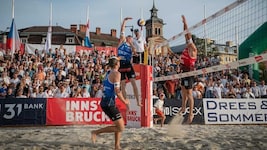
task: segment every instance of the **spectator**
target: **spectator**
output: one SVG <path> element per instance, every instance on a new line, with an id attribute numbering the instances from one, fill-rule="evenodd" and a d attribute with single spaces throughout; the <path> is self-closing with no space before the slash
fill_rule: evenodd
<path id="1" fill-rule="evenodd" d="M 260 93 L 261 95 L 260 90 L 260 88 L 258 87 L 256 82 L 254 82 L 256 81 L 252 82 L 252 87 L 251 88 L 253 95 L 254 93 L 255 98 L 260 98 Z"/>
<path id="2" fill-rule="evenodd" d="M 95 95 L 96 98 L 101 98 L 103 95 L 103 85 L 99 85 L 101 86 L 98 86 L 98 89 Z"/>
<path id="3" fill-rule="evenodd" d="M 26 95 L 24 96 L 29 97 L 29 93 L 30 95 L 29 91 L 29 87 L 26 83 L 26 79 L 23 77 L 20 82 L 20 83 L 17 84 L 16 89 L 18 89 L 22 90 L 23 94 L 22 92 L 22 95 Z"/>
<path id="4" fill-rule="evenodd" d="M 47 98 L 48 96 L 46 92 L 44 91 L 44 87 L 42 86 L 40 86 L 38 92 L 36 96 L 36 98 Z"/>
<path id="5" fill-rule="evenodd" d="M 37 98 L 38 91 L 36 87 L 32 89 L 32 92 L 30 92 L 30 96 L 28 97 L 33 98 Z"/>
<path id="6" fill-rule="evenodd" d="M 193 86 L 193 91 L 192 92 L 194 100 L 195 99 L 201 99 L 202 98 L 201 95 L 200 91 L 198 91 L 196 86 L 197 85 Z"/>
<path id="7" fill-rule="evenodd" d="M 55 94 L 54 97 L 59 98 L 68 98 L 69 96 L 69 95 L 66 91 L 65 87 L 61 82 L 59 85 L 59 88 Z"/>
<path id="8" fill-rule="evenodd" d="M 213 90 L 214 85 L 214 81 L 212 76 L 209 76 L 207 79 L 205 85 L 206 83 L 206 87 L 205 98 L 214 98 L 213 92 L 214 93 L 213 91 L 214 89 Z"/>
<path id="9" fill-rule="evenodd" d="M 262 80 L 259 86 L 260 90 L 260 97 L 263 98 L 267 98 L 267 85 L 266 87 L 265 82 L 266 81 Z"/>
<path id="10" fill-rule="evenodd" d="M 75 91 L 72 97 L 76 97 L 79 98 L 84 97 L 82 95 L 82 91 L 81 87 L 78 87 Z"/>
<path id="11" fill-rule="evenodd" d="M 53 85 L 50 84 L 48 87 L 49 88 L 45 91 L 47 94 L 47 98 L 53 98 L 54 96 L 54 89 Z"/>
<path id="12" fill-rule="evenodd" d="M 13 91 L 13 88 L 9 87 L 8 87 L 7 91 L 6 98 L 15 98 L 15 95 Z"/>
<path id="13" fill-rule="evenodd" d="M 2 74 L 0 78 L 0 82 L 3 82 L 7 84 L 8 86 L 10 83 L 10 77 L 8 76 L 6 71 L 2 72 Z"/>
<path id="14" fill-rule="evenodd" d="M 251 89 L 250 86 L 246 86 L 246 91 L 244 92 L 242 97 L 247 99 L 252 98 L 256 99 L 255 98 L 255 95 L 253 94 Z"/>
<path id="15" fill-rule="evenodd" d="M 164 109 L 163 105 L 164 107 L 164 101 L 165 95 L 162 93 L 161 93 L 158 100 L 156 101 L 154 105 L 156 114 L 157 114 L 159 118 L 155 118 L 154 121 L 156 124 L 158 120 L 161 120 L 161 127 L 162 127 L 166 118 L 166 116 L 164 114 L 163 107 Z"/>
<path id="16" fill-rule="evenodd" d="M 85 86 L 84 88 L 83 86 L 82 91 L 82 97 L 85 98 L 89 98 L 90 96 L 90 94 Z"/>
<path id="17" fill-rule="evenodd" d="M 13 75 L 13 78 L 11 78 L 10 83 L 14 83 L 15 86 L 17 86 L 17 85 L 20 81 L 20 79 L 18 77 L 18 73 L 16 71 Z"/>
<path id="18" fill-rule="evenodd" d="M 218 80 L 216 84 L 215 82 L 215 86 L 213 88 L 214 94 L 213 92 L 214 98 L 216 98 L 221 99 L 222 97 L 222 91 L 223 85 L 219 83 L 221 82 L 219 81 Z"/>
<path id="19" fill-rule="evenodd" d="M 23 89 L 18 89 L 17 91 L 16 98 L 27 98 L 27 96 L 25 95 L 23 95 Z"/>
<path id="20" fill-rule="evenodd" d="M 0 98 L 5 98 L 6 97 L 8 88 L 7 89 L 7 84 L 2 81 L 2 87 L 0 89 Z"/>
<path id="21" fill-rule="evenodd" d="M 174 80 L 167 80 L 164 85 L 164 86 L 167 90 L 167 94 L 168 96 L 166 97 L 171 98 L 175 98 L 175 96 L 176 92 L 175 94 L 176 81 Z"/>
<path id="22" fill-rule="evenodd" d="M 230 87 L 229 85 L 229 90 L 226 95 L 228 99 L 229 98 L 236 98 L 236 93 L 232 85 Z"/>

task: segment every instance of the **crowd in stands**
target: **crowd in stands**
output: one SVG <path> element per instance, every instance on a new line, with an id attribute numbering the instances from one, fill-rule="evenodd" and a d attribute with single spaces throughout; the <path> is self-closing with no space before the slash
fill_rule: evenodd
<path id="1" fill-rule="evenodd" d="M 67 54 L 63 46 L 47 52 L 43 51 L 40 53 L 37 49 L 33 55 L 27 53 L 21 54 L 20 51 L 15 51 L 13 55 L 7 54 L 5 50 L 1 49 L 0 52 L 0 98 L 57 98 L 78 97 L 82 97 L 86 98 L 91 97 L 101 98 L 103 87 L 101 83 L 108 69 L 106 63 L 107 65 L 108 60 L 114 53 L 107 55 L 105 53 L 97 51 L 93 51 L 90 53 L 81 53 Z M 193 87 L 193 95 L 195 99 L 210 98 L 255 98 L 266 97 L 267 86 L 265 84 L 265 80 L 258 83 L 249 77 L 248 73 L 240 71 L 236 69 L 231 69 L 195 77 L 195 83 Z M 172 54 L 167 56 L 159 55 L 154 57 L 154 68 L 153 66 L 154 77 L 157 77 L 181 73 L 179 65 L 179 54 Z M 180 79 L 171 80 L 156 82 L 153 85 L 153 95 L 158 96 L 163 92 L 167 98 L 172 98 L 181 99 L 181 90 Z M 219 64 L 219 62 L 217 58 L 203 59 L 199 58 L 197 62 L 197 69 L 199 69 Z"/>
<path id="2" fill-rule="evenodd" d="M 42 51 L 40 54 L 37 49 L 34 54 L 23 53 L 22 55 L 18 50 L 12 55 L 6 54 L 5 50 L 1 50 L 0 57 L 1 57 L 0 62 L 0 98 L 7 98 L 13 97 L 19 98 L 52 98 L 81 97 L 87 98 L 90 97 L 102 97 L 102 80 L 107 70 L 106 64 L 108 61 L 109 56 L 105 56 L 104 53 L 98 53 L 98 51 L 94 51 L 90 54 L 84 53 L 67 54 L 65 48 L 57 48 L 53 51 L 51 50 L 48 52 Z M 114 55 L 112 52 L 110 55 Z"/>

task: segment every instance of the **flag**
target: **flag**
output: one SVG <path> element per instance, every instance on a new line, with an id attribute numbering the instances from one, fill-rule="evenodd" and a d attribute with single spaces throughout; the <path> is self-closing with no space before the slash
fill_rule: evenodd
<path id="1" fill-rule="evenodd" d="M 89 19 L 87 20 L 86 29 L 86 35 L 84 41 L 84 46 L 87 47 L 92 48 L 92 46 L 90 40 L 89 27 Z"/>
<path id="2" fill-rule="evenodd" d="M 47 53 L 49 52 L 49 49 L 51 49 L 51 44 L 52 30 L 52 26 L 49 26 L 48 29 L 47 35 L 46 39 L 45 48 L 44 48 Z"/>
<path id="3" fill-rule="evenodd" d="M 15 52 L 15 50 L 21 50 L 21 43 L 19 35 L 17 30 L 16 27 L 15 22 L 13 17 L 11 27 L 10 26 L 10 31 L 7 37 L 7 50 L 10 50 L 11 51 L 11 55 L 13 55 Z"/>

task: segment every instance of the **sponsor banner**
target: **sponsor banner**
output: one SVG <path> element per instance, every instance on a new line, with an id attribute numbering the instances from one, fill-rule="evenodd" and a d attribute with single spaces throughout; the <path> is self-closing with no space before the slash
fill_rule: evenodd
<path id="1" fill-rule="evenodd" d="M 95 46 L 94 48 L 90 48 L 82 46 L 76 46 L 75 49 L 76 47 L 76 52 L 82 53 L 80 54 L 86 53 L 87 55 L 90 54 L 96 50 L 96 52 L 97 50 L 99 54 L 104 53 L 105 53 L 106 56 L 110 55 L 114 54 L 112 55 L 117 55 L 117 47 L 105 47 Z"/>
<path id="2" fill-rule="evenodd" d="M 47 101 L 47 113 L 46 117 L 47 119 L 46 121 L 47 125 L 61 125 L 82 124 L 112 124 L 112 122 L 108 117 L 102 110 L 99 104 L 100 104 L 100 98 L 63 98 L 65 99 L 57 98 L 49 98 Z M 116 100 L 116 104 L 125 119 L 126 107 L 120 100 Z"/>
<path id="3" fill-rule="evenodd" d="M 165 122 L 165 124 L 169 124 L 173 118 L 174 117 L 175 117 L 180 110 L 182 105 L 182 100 L 180 99 L 165 99 L 164 102 L 164 113 L 166 117 Z M 192 124 L 204 124 L 204 116 L 202 104 L 202 100 L 198 99 L 195 99 L 194 102 L 194 108 L 193 112 L 194 114 L 194 118 Z M 189 107 L 187 107 L 185 112 L 183 113 L 184 119 L 184 121 L 182 121 L 186 123 L 189 112 Z M 153 115 L 156 119 L 157 115 L 155 112 L 155 108 L 153 108 Z M 154 98 L 153 100 L 153 104 L 155 103 L 157 99 Z"/>
<path id="4" fill-rule="evenodd" d="M 137 107 L 137 102 L 135 97 L 133 88 L 131 83 L 130 81 L 126 83 L 126 89 L 127 97 L 130 102 L 129 109 L 127 113 L 127 127 L 141 127 L 141 109 L 138 105 Z M 133 65 L 134 71 L 135 69 L 136 79 L 136 84 L 139 95 L 138 94 L 140 100 L 141 98 L 141 93 L 142 95 L 141 86 L 141 66 L 139 65 Z"/>
<path id="5" fill-rule="evenodd" d="M 267 99 L 203 99 L 203 106 L 205 114 L 204 113 L 205 119 L 205 124 L 267 124 Z"/>
<path id="6" fill-rule="evenodd" d="M 39 54 L 41 54 L 44 49 L 44 44 L 25 44 L 25 49 L 27 53 L 31 54 L 35 54 L 35 50 L 37 49 Z M 62 46 L 66 49 L 66 53 L 69 54 L 74 54 L 75 52 L 76 46 L 74 45 L 66 45 Z M 51 45 L 51 48 L 53 53 L 55 52 L 55 48 L 58 48 L 59 50 L 60 46 L 61 45 Z"/>
<path id="7" fill-rule="evenodd" d="M 117 53 L 117 47 L 105 47 L 95 46 L 94 48 L 90 48 L 82 46 L 68 45 L 64 45 L 62 46 L 66 49 L 66 53 L 69 54 L 76 54 L 74 53 L 79 52 L 81 54 L 86 53 L 87 55 L 90 54 L 96 50 L 98 53 L 102 53 L 103 52 L 107 55 L 113 54 L 116 55 Z M 31 54 L 35 54 L 35 51 L 37 48 L 38 52 L 38 53 L 42 53 L 42 52 L 44 49 L 44 45 L 42 44 L 25 44 L 25 48 L 27 53 Z M 61 45 L 51 45 L 52 51 L 53 53 L 55 50 L 55 48 L 60 48 Z"/>
<path id="8" fill-rule="evenodd" d="M 0 125 L 45 125 L 46 123 L 46 99 L 42 99 L 40 98 L 36 99 L 20 98 L 15 98 L 13 99 L 1 99 L 0 102 Z"/>

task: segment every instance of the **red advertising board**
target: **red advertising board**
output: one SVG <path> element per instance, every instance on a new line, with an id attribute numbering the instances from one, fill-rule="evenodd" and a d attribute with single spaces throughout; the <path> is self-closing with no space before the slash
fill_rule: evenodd
<path id="1" fill-rule="evenodd" d="M 101 99 L 99 98 L 63 98 L 65 99 L 59 98 L 48 98 L 47 101 L 46 123 L 48 125 L 61 125 L 82 124 L 93 124 L 91 125 L 100 124 L 112 124 L 112 122 L 105 114 L 102 110 L 99 104 Z M 116 104 L 123 116 L 125 121 L 126 113 L 126 107 L 121 101 L 117 99 Z"/>

